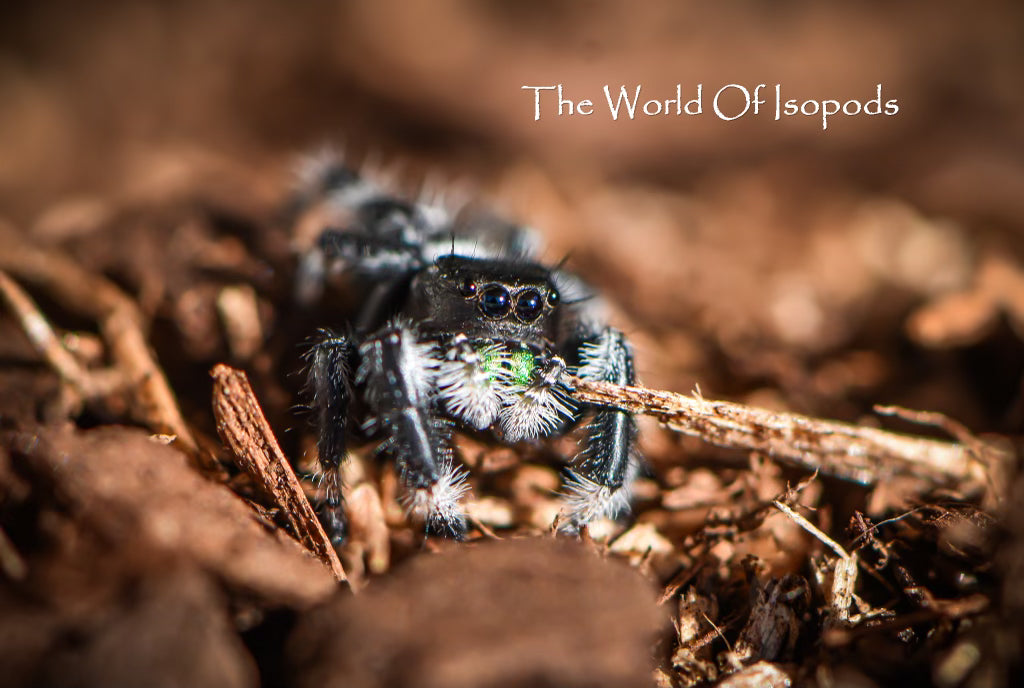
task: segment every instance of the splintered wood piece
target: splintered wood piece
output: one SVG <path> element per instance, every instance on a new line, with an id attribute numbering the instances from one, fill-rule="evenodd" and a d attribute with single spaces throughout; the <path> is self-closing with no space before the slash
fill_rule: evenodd
<path id="1" fill-rule="evenodd" d="M 213 408 L 219 435 L 232 451 L 240 468 L 257 482 L 281 509 L 294 536 L 311 552 L 326 565 L 339 582 L 347 579 L 339 558 L 303 492 L 299 481 L 283 453 L 266 419 L 244 372 L 219 363 L 211 372 L 214 381 Z"/>
<path id="2" fill-rule="evenodd" d="M 983 478 L 984 467 L 971 459 L 969 448 L 959 444 L 905 435 L 868 427 L 788 413 L 775 412 L 732 402 L 709 400 L 700 397 L 572 377 L 573 394 L 580 401 L 655 416 L 669 428 L 719 446 L 747 449 L 865 484 L 873 484 L 895 473 L 911 472 L 915 475 L 941 481 Z"/>

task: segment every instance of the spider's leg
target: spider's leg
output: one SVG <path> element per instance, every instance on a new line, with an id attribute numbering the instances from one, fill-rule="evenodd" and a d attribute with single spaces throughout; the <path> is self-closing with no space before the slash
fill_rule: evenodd
<path id="1" fill-rule="evenodd" d="M 366 384 L 366 399 L 374 415 L 373 424 L 386 438 L 382 447 L 394 457 L 407 491 L 409 510 L 424 518 L 428 533 L 463 539 L 466 531 L 465 516 L 458 502 L 468 488 L 465 482 L 465 471 L 454 466 L 450 442 L 450 427 L 436 413 L 433 406 L 439 360 L 431 344 L 418 342 L 414 333 L 403 324 L 391 323 L 360 346 L 361 364 L 356 380 Z"/>
<path id="2" fill-rule="evenodd" d="M 341 486 L 340 465 L 346 450 L 346 434 L 349 402 L 351 398 L 351 359 L 354 352 L 353 344 L 347 337 L 325 331 L 309 353 L 308 386 L 312 396 L 312 405 L 319 434 L 317 443 L 319 468 L 326 488 L 324 502 L 318 507 L 318 515 L 333 543 L 339 543 L 345 538 L 346 526 Z"/>
<path id="3" fill-rule="evenodd" d="M 300 184 L 293 201 L 297 242 L 302 253 L 296 283 L 296 299 L 303 304 L 313 303 L 321 296 L 326 279 L 333 274 L 345 273 L 378 282 L 396 279 L 424 266 L 429 259 L 424 250 L 425 243 L 448 231 L 450 217 L 440 209 L 423 206 L 397 198 L 379 185 L 359 174 L 337 156 L 324 155 L 310 159 L 300 172 Z"/>
<path id="4" fill-rule="evenodd" d="M 636 423 L 632 414 L 617 409 L 597 408 L 593 418 L 585 428 L 584 447 L 576 470 L 570 474 L 567 499 L 571 519 L 570 526 L 579 527 L 597 518 L 619 516 L 629 509 L 629 486 L 639 471 L 640 459 L 635 447 L 636 435 Z M 607 326 L 597 334 L 587 339 L 580 348 L 581 365 L 577 373 L 579 377 L 627 385 L 635 382 L 631 350 L 622 333 Z"/>

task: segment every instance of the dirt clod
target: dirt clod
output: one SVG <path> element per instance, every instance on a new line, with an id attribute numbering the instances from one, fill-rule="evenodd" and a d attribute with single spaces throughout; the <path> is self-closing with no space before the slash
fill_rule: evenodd
<path id="1" fill-rule="evenodd" d="M 649 643 L 667 617 L 655 604 L 655 593 L 650 583 L 618 561 L 605 561 L 577 542 L 530 539 L 485 543 L 416 559 L 389 578 L 355 598 L 344 595 L 304 617 L 289 642 L 289 657 L 300 687 L 352 686 L 359 688 L 410 685 L 432 687 L 592 686 L 638 686 L 648 684 L 654 666 Z"/>

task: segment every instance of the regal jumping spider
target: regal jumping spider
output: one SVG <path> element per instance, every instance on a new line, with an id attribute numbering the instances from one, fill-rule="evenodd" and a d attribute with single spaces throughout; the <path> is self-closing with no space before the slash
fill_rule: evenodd
<path id="1" fill-rule="evenodd" d="M 634 383 L 632 353 L 622 333 L 605 325 L 598 302 L 578 278 L 558 267 L 547 267 L 535 261 L 532 233 L 524 228 L 464 212 L 451 212 L 435 200 L 402 201 L 332 157 L 313 160 L 303 172 L 298 206 L 318 206 L 317 238 L 303 256 L 298 275 L 299 302 L 316 301 L 328 276 L 340 274 L 365 295 L 359 314 L 344 332 L 324 330 L 308 354 L 308 383 L 318 436 L 319 463 L 326 486 L 326 496 L 318 514 L 336 543 L 344 537 L 346 523 L 338 474 L 350 430 L 360 430 L 382 439 L 381 449 L 394 459 L 407 492 L 407 507 L 425 521 L 427 532 L 462 539 L 467 527 L 459 501 L 467 490 L 465 470 L 453 464 L 452 435 L 456 425 L 487 432 L 506 443 L 566 433 L 588 414 L 581 452 L 567 478 L 565 528 L 574 529 L 602 516 L 616 517 L 629 509 L 629 486 L 639 468 L 634 417 L 617 409 L 577 406 L 568 395 L 568 374 L 622 384 Z"/>

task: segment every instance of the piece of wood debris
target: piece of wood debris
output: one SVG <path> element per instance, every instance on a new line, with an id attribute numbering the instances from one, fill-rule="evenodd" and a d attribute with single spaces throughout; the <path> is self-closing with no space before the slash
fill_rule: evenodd
<path id="1" fill-rule="evenodd" d="M 367 481 L 353 485 L 345 484 L 345 500 L 349 534 L 344 547 L 345 566 L 351 585 L 356 589 L 368 572 L 374 575 L 381 575 L 389 569 L 391 556 L 390 543 L 390 534 L 380 496 L 375 486 Z"/>
<path id="2" fill-rule="evenodd" d="M 774 412 L 733 402 L 708 400 L 697 394 L 691 396 L 665 391 L 620 385 L 573 377 L 570 381 L 574 397 L 580 401 L 655 416 L 669 428 L 719 446 L 752 450 L 829 474 L 865 484 L 873 484 L 897 472 L 908 472 L 940 482 L 983 478 L 985 467 L 972 460 L 970 450 L 961 444 L 909 436 L 873 428 L 788 413 Z"/>
<path id="3" fill-rule="evenodd" d="M 765 661 L 761 661 L 727 677 L 718 684 L 718 688 L 789 688 L 793 683 L 792 678 L 777 666 Z"/>
<path id="4" fill-rule="evenodd" d="M 216 298 L 216 307 L 224 328 L 228 345 L 234 359 L 241 361 L 248 361 L 258 352 L 263 343 L 264 335 L 260 319 L 258 298 L 254 289 L 246 284 L 222 287 Z"/>
<path id="5" fill-rule="evenodd" d="M 718 604 L 714 596 L 699 594 L 695 587 L 690 587 L 680 596 L 678 613 L 673 622 L 676 632 L 677 646 L 671 658 L 671 664 L 682 685 L 691 686 L 711 682 L 718 678 L 719 670 L 711 651 L 711 644 L 719 634 L 711 619 L 719 616 Z"/>
<path id="6" fill-rule="evenodd" d="M 149 349 L 143 330 L 143 319 L 135 302 L 110 280 L 84 269 L 69 257 L 55 251 L 41 249 L 28 243 L 10 227 L 2 226 L 0 230 L 0 243 L 5 247 L 0 253 L 0 268 L 15 279 L 34 285 L 70 311 L 92 319 L 96 321 L 113 361 L 113 367 L 119 371 L 132 395 L 134 415 L 156 432 L 175 436 L 177 444 L 202 466 L 204 461 L 194 437 L 185 422 L 165 376 Z"/>
<path id="7" fill-rule="evenodd" d="M 754 599 L 750 615 L 732 649 L 726 653 L 726 662 L 738 671 L 752 661 L 761 660 L 772 661 L 793 653 L 800 630 L 800 619 L 810 594 L 806 581 L 801 577 L 791 574 L 779 579 L 762 580 L 755 576 L 752 581 Z"/>
<path id="8" fill-rule="evenodd" d="M 293 534 L 303 545 L 326 565 L 338 581 L 346 580 L 345 573 L 337 554 L 305 495 L 297 478 L 281 449 L 243 372 L 219 363 L 211 372 L 214 381 L 213 408 L 219 434 L 232 451 L 240 467 L 259 484 L 281 509 Z"/>
<path id="9" fill-rule="evenodd" d="M 972 284 L 958 291 L 945 291 L 911 313 L 906 323 L 906 331 L 915 341 L 929 348 L 948 348 L 971 345 L 979 341 L 996 326 L 1000 315 L 1005 315 L 1019 330 L 1024 321 L 1024 270 L 1016 260 L 999 253 L 989 253 L 979 259 Z"/>
<path id="10" fill-rule="evenodd" d="M 70 385 L 82 400 L 96 399 L 112 393 L 125 386 L 125 380 L 118 369 L 90 370 L 83 367 L 72 353 L 68 351 L 32 298 L 9 276 L 0 269 L 0 298 L 18 321 L 33 346 L 65 384 Z"/>
<path id="11" fill-rule="evenodd" d="M 825 588 L 828 606 L 825 629 L 842 628 L 857 624 L 861 620 L 861 616 L 851 616 L 850 607 L 859 602 L 854 592 L 858 576 L 858 558 L 856 554 L 848 554 L 845 549 L 803 516 L 781 501 L 776 500 L 772 503 L 787 516 L 836 553 L 837 557 L 831 564 L 831 581 L 831 585 Z"/>
<path id="12" fill-rule="evenodd" d="M 28 572 L 28 568 L 24 558 L 23 558 L 2 528 L 0 528 L 0 570 L 9 580 L 20 581 L 24 579 Z"/>

